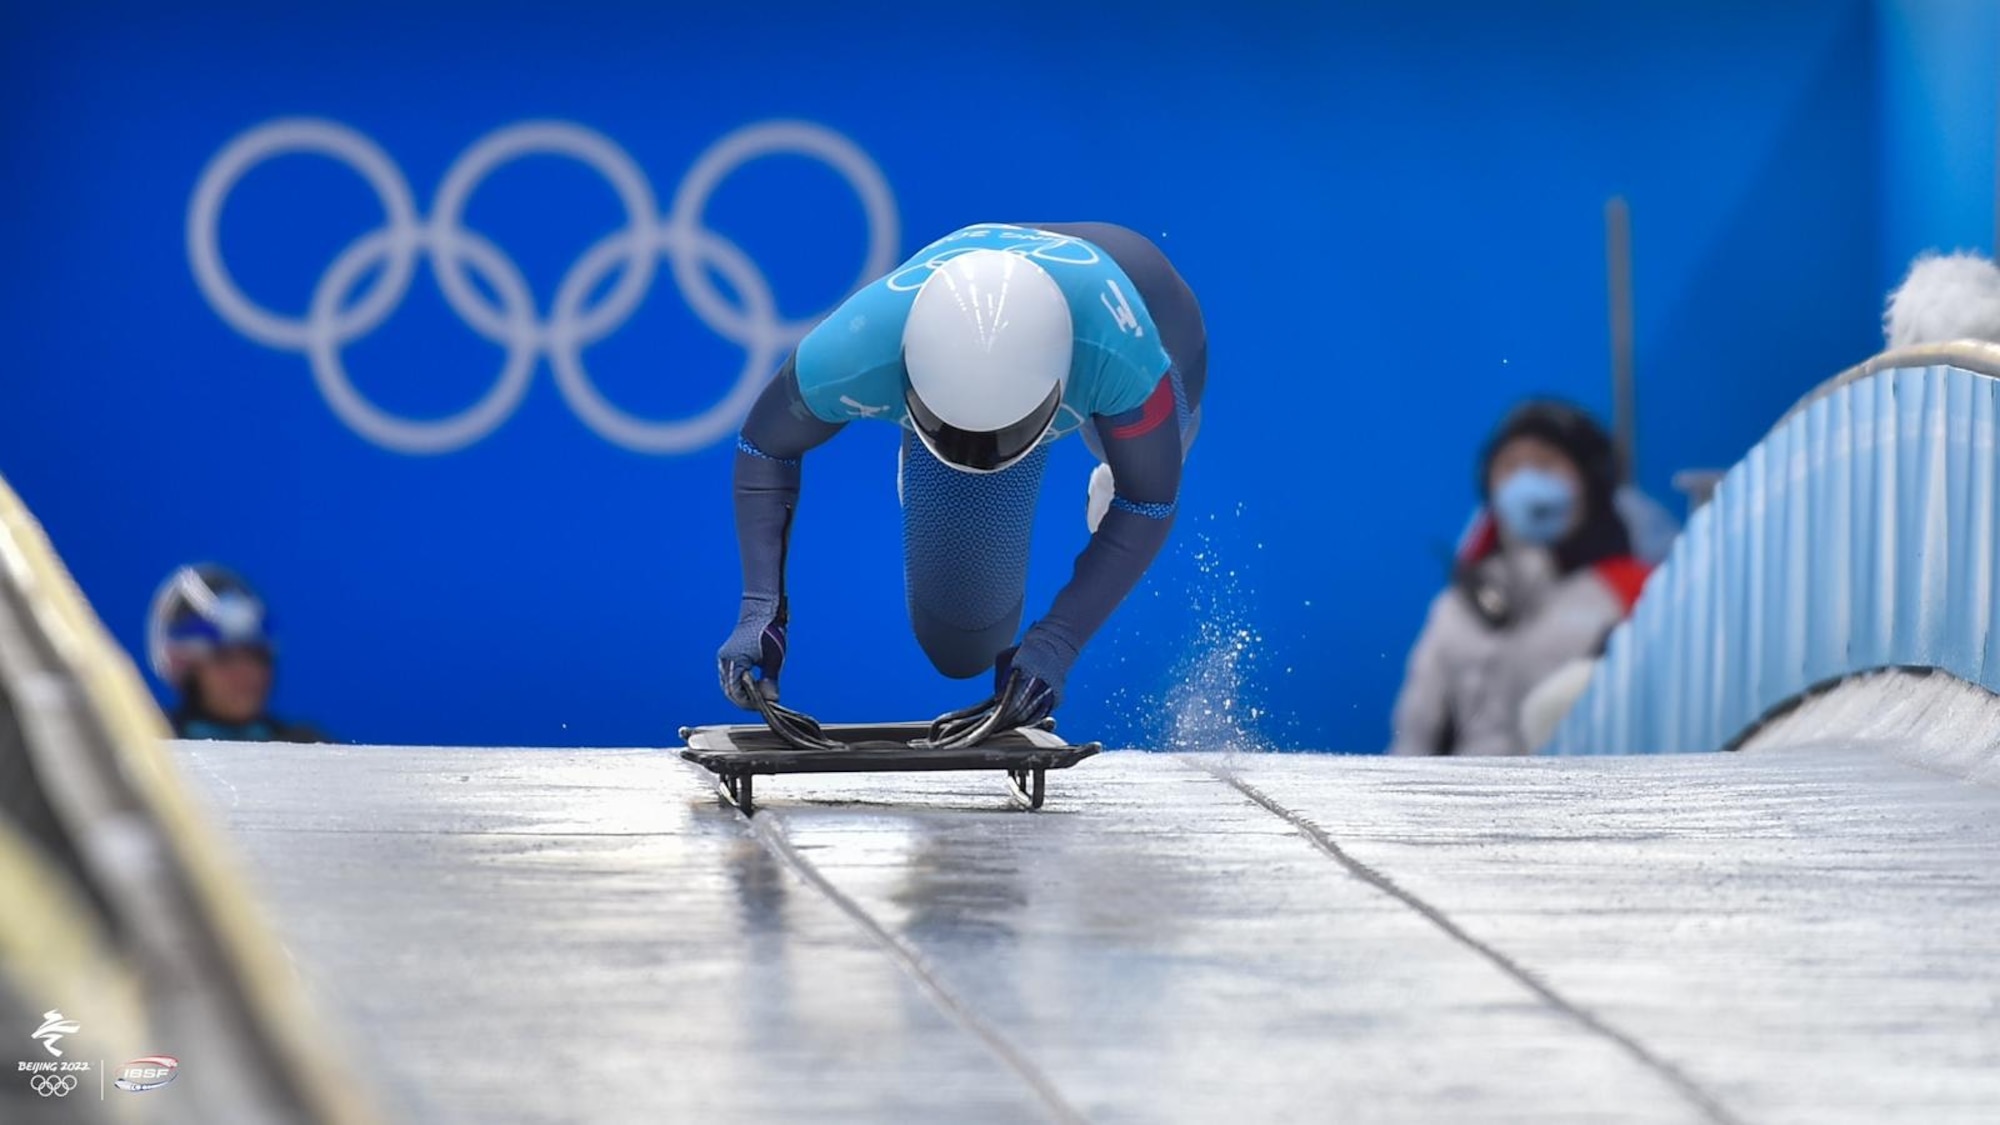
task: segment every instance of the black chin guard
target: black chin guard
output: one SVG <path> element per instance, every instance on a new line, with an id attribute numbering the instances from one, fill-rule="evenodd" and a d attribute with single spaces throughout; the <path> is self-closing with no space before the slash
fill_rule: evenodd
<path id="1" fill-rule="evenodd" d="M 906 388 L 905 396 L 912 423 L 932 453 L 944 462 L 974 471 L 991 472 L 1005 467 L 1029 453 L 1048 431 L 1061 404 L 1062 384 L 1058 382 L 1039 406 L 1019 421 L 995 431 L 976 431 L 957 428 L 940 418 L 925 405 L 912 388 Z"/>

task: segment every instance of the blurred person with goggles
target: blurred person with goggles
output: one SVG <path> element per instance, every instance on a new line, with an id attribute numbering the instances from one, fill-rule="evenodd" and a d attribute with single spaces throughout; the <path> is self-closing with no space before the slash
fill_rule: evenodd
<path id="1" fill-rule="evenodd" d="M 148 650 L 153 673 L 178 696 L 170 716 L 176 737 L 185 739 L 249 741 L 320 742 L 327 738 L 313 727 L 283 721 L 269 712 L 276 649 L 264 601 L 244 579 L 223 567 L 207 563 L 179 568 L 163 583 L 153 599 L 148 625 Z"/>

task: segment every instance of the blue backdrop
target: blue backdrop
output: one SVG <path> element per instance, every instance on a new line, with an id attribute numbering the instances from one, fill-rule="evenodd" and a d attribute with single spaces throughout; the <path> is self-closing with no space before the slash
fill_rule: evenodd
<path id="1" fill-rule="evenodd" d="M 1193 715 L 1239 685 L 1230 720 L 1276 746 L 1377 749 L 1406 650 L 1470 503 L 1476 443 L 1512 399 L 1546 390 L 1609 409 L 1602 205 L 1628 197 L 1636 233 L 1642 481 L 1659 496 L 1676 467 L 1730 464 L 1801 391 L 1874 350 L 1884 251 L 1877 166 L 1881 13 L 1868 2 L 1400 5 L 1029 3 L 919 11 L 908 5 L 434 4 L 362 2 L 326 6 L 10 5 L 0 46 L 6 141 L 0 460 L 119 637 L 137 649 L 147 595 L 173 564 L 208 557 L 240 567 L 271 596 L 285 641 L 280 706 L 352 740 L 661 744 L 677 724 L 722 719 L 711 655 L 733 619 L 738 576 L 729 520 L 729 422 L 784 343 L 878 262 L 971 220 L 1110 219 L 1155 235 L 1204 299 L 1212 347 L 1210 394 L 1174 544 L 1072 677 L 1068 730 L 1157 743 L 1163 699 Z M 787 698 L 835 716 L 922 716 L 967 702 L 979 690 L 931 674 L 904 626 L 892 429 L 857 426 L 812 459 L 793 552 L 794 648 Z M 1065 442 L 1047 480 L 1030 603 L 1046 604 L 1084 540 L 1085 452 Z"/>
<path id="2" fill-rule="evenodd" d="M 1996 205 L 1995 140 L 2000 131 L 2000 5 L 1986 0 L 1881 0 L 1877 21 L 1881 145 L 1879 162 L 1883 186 L 1880 250 L 1883 285 L 1890 288 L 1899 281 L 1914 254 L 1926 248 L 1992 250 Z"/>

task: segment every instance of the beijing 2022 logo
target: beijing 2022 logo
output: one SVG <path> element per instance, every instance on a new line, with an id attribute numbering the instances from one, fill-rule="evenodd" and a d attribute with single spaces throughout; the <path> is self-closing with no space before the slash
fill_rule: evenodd
<path id="1" fill-rule="evenodd" d="M 207 163 L 191 200 L 186 223 L 187 252 L 196 282 L 215 313 L 244 336 L 266 346 L 303 355 L 328 406 L 357 434 L 387 449 L 416 454 L 446 453 L 480 441 L 514 413 L 544 356 L 565 400 L 580 419 L 604 439 L 631 450 L 661 454 L 692 452 L 731 434 L 782 357 L 826 310 L 798 320 L 783 319 L 766 275 L 736 244 L 703 224 L 708 201 L 726 176 L 758 157 L 787 153 L 817 159 L 842 176 L 858 196 L 868 224 L 867 253 L 850 291 L 894 267 L 900 234 L 895 201 L 882 171 L 864 151 L 838 132 L 806 121 L 762 121 L 727 134 L 702 154 L 678 186 L 668 212 L 660 215 L 651 182 L 621 146 L 588 127 L 564 121 L 525 121 L 500 128 L 471 145 L 446 171 L 427 217 L 419 216 L 411 189 L 397 164 L 369 138 L 338 121 L 293 117 L 260 124 L 235 137 Z M 383 225 L 354 239 L 321 272 L 304 315 L 286 316 L 258 304 L 239 287 L 222 258 L 218 227 L 227 198 L 241 178 L 264 161 L 292 153 L 312 153 L 347 165 L 371 185 L 385 213 Z M 342 350 L 379 327 L 404 299 L 420 259 L 427 261 L 450 308 L 475 332 L 505 350 L 502 369 L 495 384 L 470 407 L 442 419 L 413 420 L 387 412 L 360 394 L 349 377 Z M 583 350 L 620 329 L 647 293 L 663 261 L 691 309 L 712 331 L 744 349 L 744 366 L 721 401 L 690 418 L 662 420 L 638 418 L 603 397 L 584 366 Z M 569 266 L 544 317 L 519 267 L 498 245 L 461 222 L 471 196 L 492 172 L 511 161 L 533 155 L 565 156 L 593 170 L 615 188 L 626 224 L 598 242 Z M 710 270 L 735 290 L 734 303 L 717 287 Z"/>

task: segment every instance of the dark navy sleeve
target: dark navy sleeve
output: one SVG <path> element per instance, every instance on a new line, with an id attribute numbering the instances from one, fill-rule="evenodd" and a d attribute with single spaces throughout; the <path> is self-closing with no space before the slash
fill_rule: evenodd
<path id="1" fill-rule="evenodd" d="M 1059 593 L 1048 613 L 1029 630 L 1014 661 L 1015 667 L 1044 679 L 1060 693 L 1065 677 L 1081 650 L 1138 583 L 1166 541 L 1176 510 L 1184 453 L 1179 417 L 1169 376 L 1143 405 L 1121 415 L 1093 417 L 1116 488 L 1112 505 L 1076 562 L 1071 580 Z"/>
<path id="2" fill-rule="evenodd" d="M 785 552 L 793 514 L 799 497 L 802 455 L 838 434 L 845 423 L 829 423 L 815 416 L 802 400 L 794 360 L 789 357 L 754 405 L 740 433 L 734 467 L 734 491 L 737 534 L 742 564 L 744 600 L 769 603 L 776 613 L 783 603 Z"/>

